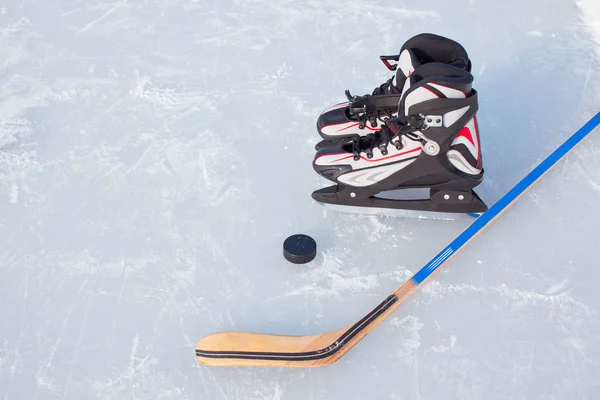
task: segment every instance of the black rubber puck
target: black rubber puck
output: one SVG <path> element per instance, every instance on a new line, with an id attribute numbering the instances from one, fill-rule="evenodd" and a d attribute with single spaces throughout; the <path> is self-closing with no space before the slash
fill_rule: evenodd
<path id="1" fill-rule="evenodd" d="M 312 261 L 316 255 L 316 248 L 317 246 L 315 240 L 309 236 L 302 234 L 295 234 L 286 239 L 283 244 L 283 256 L 289 261 L 295 264 L 303 264 Z"/>

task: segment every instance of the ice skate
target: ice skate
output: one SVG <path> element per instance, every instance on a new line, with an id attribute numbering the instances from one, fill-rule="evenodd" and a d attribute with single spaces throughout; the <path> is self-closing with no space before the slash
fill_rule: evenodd
<path id="1" fill-rule="evenodd" d="M 397 115 L 398 106 L 407 77 L 417 68 L 424 64 L 432 62 L 439 62 L 452 65 L 466 71 L 471 71 L 471 63 L 465 49 L 458 43 L 450 39 L 440 36 L 426 33 L 418 35 L 408 40 L 402 47 L 398 55 L 390 56 L 379 56 L 382 61 L 390 71 L 395 71 L 395 75 L 387 81 L 373 90 L 372 95 L 353 96 L 346 89 L 346 96 L 348 101 L 334 105 L 323 112 L 317 120 L 317 129 L 323 140 L 315 146 L 317 150 L 354 137 L 363 136 L 379 130 L 381 125 L 387 120 Z"/>
<path id="2" fill-rule="evenodd" d="M 473 190 L 483 179 L 482 161 L 476 115 L 478 107 L 477 93 L 472 87 L 473 76 L 464 69 L 441 63 L 428 63 L 416 69 L 406 81 L 397 112 L 398 116 L 389 120 L 376 132 L 320 149 L 314 158 L 313 167 L 322 176 L 336 183 L 336 185 L 315 191 L 312 197 L 319 202 L 343 206 L 451 213 L 482 213 L 488 208 Z M 411 188 L 428 188 L 430 194 L 424 198 L 412 199 L 385 198 L 386 192 Z"/>

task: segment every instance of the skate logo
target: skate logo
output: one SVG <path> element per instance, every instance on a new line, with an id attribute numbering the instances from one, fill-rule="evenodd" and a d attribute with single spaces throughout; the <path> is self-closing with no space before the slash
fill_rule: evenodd
<path id="1" fill-rule="evenodd" d="M 362 187 L 371 185 L 371 184 L 379 182 L 410 164 L 414 159 L 400 161 L 396 164 L 391 164 L 383 166 L 371 168 L 365 170 L 361 170 L 343 175 L 338 178 L 340 182 L 357 187 Z"/>
<path id="2" fill-rule="evenodd" d="M 359 185 L 362 183 L 375 183 L 379 181 L 378 176 L 379 176 L 387 171 L 383 171 L 379 170 L 381 171 L 372 171 L 374 172 L 367 171 L 361 174 L 358 174 L 349 178 L 347 182 L 352 183 Z"/>

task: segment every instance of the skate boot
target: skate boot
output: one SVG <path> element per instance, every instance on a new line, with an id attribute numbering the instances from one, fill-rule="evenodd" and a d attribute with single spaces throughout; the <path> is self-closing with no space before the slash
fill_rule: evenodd
<path id="1" fill-rule="evenodd" d="M 478 109 L 477 93 L 472 88 L 473 76 L 464 69 L 441 63 L 427 63 L 415 69 L 405 83 L 398 109 L 398 116 L 387 121 L 379 131 L 319 150 L 314 158 L 313 166 L 318 174 L 338 184 L 313 192 L 313 198 L 319 202 L 348 206 L 401 209 L 458 213 L 477 213 L 486 211 L 487 207 L 472 190 L 483 180 L 483 172 L 476 113 Z M 384 198 L 377 195 L 383 192 L 408 188 L 429 188 L 429 197 L 409 200 Z"/>
<path id="2" fill-rule="evenodd" d="M 354 96 L 346 89 L 347 102 L 340 103 L 329 108 L 320 115 L 317 122 L 317 129 L 323 140 L 314 147 L 318 149 L 332 145 L 337 142 L 358 136 L 363 136 L 379 130 L 379 126 L 388 119 L 396 116 L 399 102 L 406 79 L 415 69 L 426 63 L 437 62 L 449 64 L 466 71 L 471 71 L 471 63 L 465 49 L 458 43 L 450 39 L 440 36 L 426 33 L 418 35 L 408 40 L 402 47 L 398 55 L 379 57 L 389 70 L 396 72 L 394 76 L 378 87 L 374 89 L 371 95 Z M 394 65 L 389 61 L 397 61 Z"/>

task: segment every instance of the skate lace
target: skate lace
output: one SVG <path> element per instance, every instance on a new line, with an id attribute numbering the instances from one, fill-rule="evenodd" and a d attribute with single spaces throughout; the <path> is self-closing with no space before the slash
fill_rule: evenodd
<path id="1" fill-rule="evenodd" d="M 368 122 L 374 128 L 378 126 L 378 120 L 385 122 L 394 117 L 394 113 L 395 109 L 379 109 L 374 112 L 370 112 L 365 109 L 367 108 L 360 108 L 349 106 L 349 116 L 355 119 L 359 124 L 359 129 L 365 129 Z"/>
<path id="2" fill-rule="evenodd" d="M 397 150 L 401 150 L 404 146 L 402 142 L 402 135 L 411 140 L 421 142 L 422 138 L 415 134 L 416 131 L 427 129 L 424 117 L 420 115 L 408 115 L 410 116 L 398 117 L 389 119 L 384 125 L 382 125 L 380 130 L 361 137 L 355 138 L 350 142 L 351 150 L 354 160 L 359 161 L 361 153 L 364 153 L 369 159 L 373 157 L 373 149 L 378 148 L 383 156 L 388 154 L 387 148 L 391 143 Z"/>
<path id="3" fill-rule="evenodd" d="M 387 81 L 382 84 L 373 90 L 372 95 L 394 94 L 399 94 L 402 92 L 393 84 L 394 76 Z"/>
<path id="4" fill-rule="evenodd" d="M 348 109 L 348 116 L 356 120 L 359 124 L 359 129 L 365 129 L 368 122 L 373 127 L 378 127 L 378 120 L 384 121 L 384 122 L 393 117 L 396 110 L 395 108 L 382 108 L 374 110 L 369 110 L 366 105 L 366 102 L 370 96 L 397 94 L 401 94 L 401 91 L 393 84 L 394 76 L 378 87 L 374 89 L 371 95 L 368 94 L 361 96 L 352 95 L 349 90 L 345 91 L 346 96 L 350 103 Z"/>
<path id="5" fill-rule="evenodd" d="M 401 89 L 397 88 L 393 83 L 395 77 L 393 76 L 382 84 L 377 87 L 373 89 L 371 95 L 366 94 L 361 96 L 356 95 L 352 95 L 349 90 L 345 90 L 345 94 L 348 100 L 353 103 L 364 99 L 370 96 L 384 95 L 389 94 L 400 94 L 402 93 Z"/>

